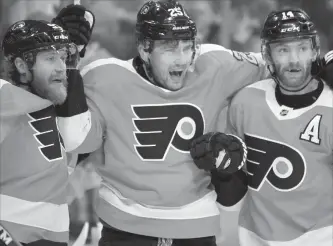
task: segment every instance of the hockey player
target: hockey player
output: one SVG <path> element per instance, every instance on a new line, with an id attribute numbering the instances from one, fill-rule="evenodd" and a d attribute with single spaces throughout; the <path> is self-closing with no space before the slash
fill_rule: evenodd
<path id="1" fill-rule="evenodd" d="M 328 246 L 333 245 L 333 105 L 332 101 L 333 95 L 332 89 L 320 78 L 311 76 L 311 65 L 313 61 L 318 61 L 319 53 L 319 41 L 316 29 L 312 21 L 304 11 L 292 9 L 282 11 L 272 12 L 267 18 L 262 33 L 262 52 L 272 74 L 272 79 L 260 81 L 240 91 L 233 99 L 229 109 L 228 122 L 228 133 L 236 134 L 244 139 L 248 147 L 248 157 L 246 165 L 248 189 L 240 215 L 239 232 L 241 246 L 311 246 L 315 245 Z M 210 133 L 198 140 L 192 150 L 195 157 L 195 149 L 203 149 L 203 145 L 218 152 L 218 138 L 208 144 L 203 139 L 213 139 Z M 326 68 L 325 78 L 332 78 Z M 326 64 L 330 58 L 326 56 Z"/>
<path id="2" fill-rule="evenodd" d="M 12 234 L 16 240 L 24 245 L 35 246 L 67 246 L 69 221 L 67 199 L 67 183 L 68 173 L 66 157 L 61 138 L 57 129 L 54 105 L 59 105 L 65 102 L 67 95 L 67 90 L 74 82 L 75 74 L 79 73 L 75 69 L 79 55 L 77 47 L 72 40 L 73 34 L 78 34 L 82 36 L 74 41 L 79 44 L 83 44 L 90 39 L 90 27 L 83 18 L 84 12 L 74 14 L 66 9 L 58 17 L 73 17 L 63 25 L 76 24 L 69 33 L 58 25 L 42 21 L 30 20 L 19 21 L 11 26 L 5 34 L 2 47 L 8 67 L 8 73 L 11 83 L 0 79 L 0 96 L 1 100 L 0 109 L 0 150 L 1 154 L 0 191 L 0 224 Z M 76 113 L 81 113 L 80 109 L 76 108 Z M 84 25 L 88 28 L 83 32 Z"/>
<path id="3" fill-rule="evenodd" d="M 193 163 L 189 154 L 189 145 L 191 140 L 216 127 L 218 113 L 228 104 L 228 99 L 239 89 L 254 81 L 265 78 L 268 74 L 265 66 L 259 56 L 230 51 L 220 46 L 198 45 L 196 38 L 196 26 L 180 4 L 174 1 L 151 1 L 144 4 L 138 13 L 136 28 L 139 56 L 129 61 L 122 61 L 114 58 L 95 61 L 82 70 L 86 94 L 90 110 L 84 114 L 66 118 L 64 112 L 58 123 L 66 148 L 83 154 L 102 148 L 104 164 L 96 168 L 102 179 L 97 212 L 104 224 L 100 245 L 136 245 L 140 246 L 153 245 L 216 245 L 215 236 L 220 231 L 219 220 L 219 210 L 216 204 L 216 194 L 211 183 L 210 173 L 198 169 Z M 233 142 L 237 147 L 234 152 L 240 166 L 242 162 L 243 147 L 237 138 L 230 137 L 228 142 Z M 79 98 L 77 89 L 72 97 L 68 95 L 73 104 Z"/>

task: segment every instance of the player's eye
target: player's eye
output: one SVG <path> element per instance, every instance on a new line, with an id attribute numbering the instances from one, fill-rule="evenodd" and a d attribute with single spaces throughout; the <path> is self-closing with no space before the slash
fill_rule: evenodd
<path id="1" fill-rule="evenodd" d="M 61 60 L 65 62 L 67 60 L 68 56 L 67 54 L 62 54 L 60 57 Z"/>
<path id="2" fill-rule="evenodd" d="M 166 51 L 172 51 L 178 48 L 178 45 L 179 41 L 177 40 L 168 40 L 163 42 L 162 43 L 163 49 Z"/>
<path id="3" fill-rule="evenodd" d="M 184 52 L 185 50 L 186 52 L 191 50 L 192 46 L 187 46 L 184 48 Z"/>
<path id="4" fill-rule="evenodd" d="M 172 52 L 175 51 L 175 48 L 169 47 L 165 48 L 164 50 L 168 52 Z"/>
<path id="5" fill-rule="evenodd" d="M 51 56 L 47 56 L 46 59 L 48 61 L 54 61 L 55 60 L 55 56 L 53 55 L 49 55 Z"/>
<path id="6" fill-rule="evenodd" d="M 278 49 L 279 54 L 280 53 L 284 53 L 288 52 L 288 49 L 286 48 L 282 48 L 284 47 Z"/>
<path id="7" fill-rule="evenodd" d="M 300 51 L 304 51 L 302 52 L 309 50 L 309 47 L 304 45 L 305 46 L 301 46 L 300 49 Z"/>

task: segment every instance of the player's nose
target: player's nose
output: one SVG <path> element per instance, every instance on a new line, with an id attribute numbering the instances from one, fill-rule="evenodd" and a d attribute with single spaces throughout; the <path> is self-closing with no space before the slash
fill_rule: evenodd
<path id="1" fill-rule="evenodd" d="M 179 47 L 174 51 L 176 56 L 176 61 L 179 63 L 184 63 L 184 60 L 185 62 L 188 58 L 188 52 L 183 49 L 183 47 Z"/>
<path id="2" fill-rule="evenodd" d="M 299 62 L 300 56 L 299 57 L 299 52 L 298 52 L 294 50 L 292 50 L 289 54 L 289 60 L 291 63 L 295 63 Z"/>
<path id="3" fill-rule="evenodd" d="M 57 59 L 57 61 L 55 65 L 55 71 L 59 72 L 63 72 L 66 71 L 66 62 L 61 59 Z"/>

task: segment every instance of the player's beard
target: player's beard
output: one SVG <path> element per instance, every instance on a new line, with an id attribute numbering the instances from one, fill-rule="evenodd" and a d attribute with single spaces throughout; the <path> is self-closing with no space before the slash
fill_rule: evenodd
<path id="1" fill-rule="evenodd" d="M 275 66 L 277 78 L 281 87 L 289 91 L 297 91 L 302 88 L 308 83 L 311 78 L 311 67 L 312 63 L 310 60 L 309 62 L 303 65 L 303 67 L 300 63 L 294 64 L 289 64 L 285 66 L 277 64 Z"/>
<path id="2" fill-rule="evenodd" d="M 60 105 L 64 103 L 67 97 L 67 84 L 63 83 L 59 84 L 50 84 L 47 91 L 46 98 L 50 100 L 54 105 Z"/>
<path id="3" fill-rule="evenodd" d="M 54 105 L 60 105 L 64 103 L 67 97 L 67 81 L 68 80 L 64 79 L 61 81 L 55 82 L 51 80 L 47 81 L 49 82 L 45 84 L 40 84 L 36 83 L 33 87 L 33 93 L 34 93 L 45 99 L 47 99 L 51 101 Z"/>

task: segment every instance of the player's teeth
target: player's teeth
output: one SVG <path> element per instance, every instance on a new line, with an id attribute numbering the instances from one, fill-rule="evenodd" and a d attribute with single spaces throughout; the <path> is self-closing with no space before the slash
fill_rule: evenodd
<path id="1" fill-rule="evenodd" d="M 181 76 L 182 72 L 183 71 L 173 71 L 169 73 L 171 74 L 169 75 L 176 76 Z"/>

